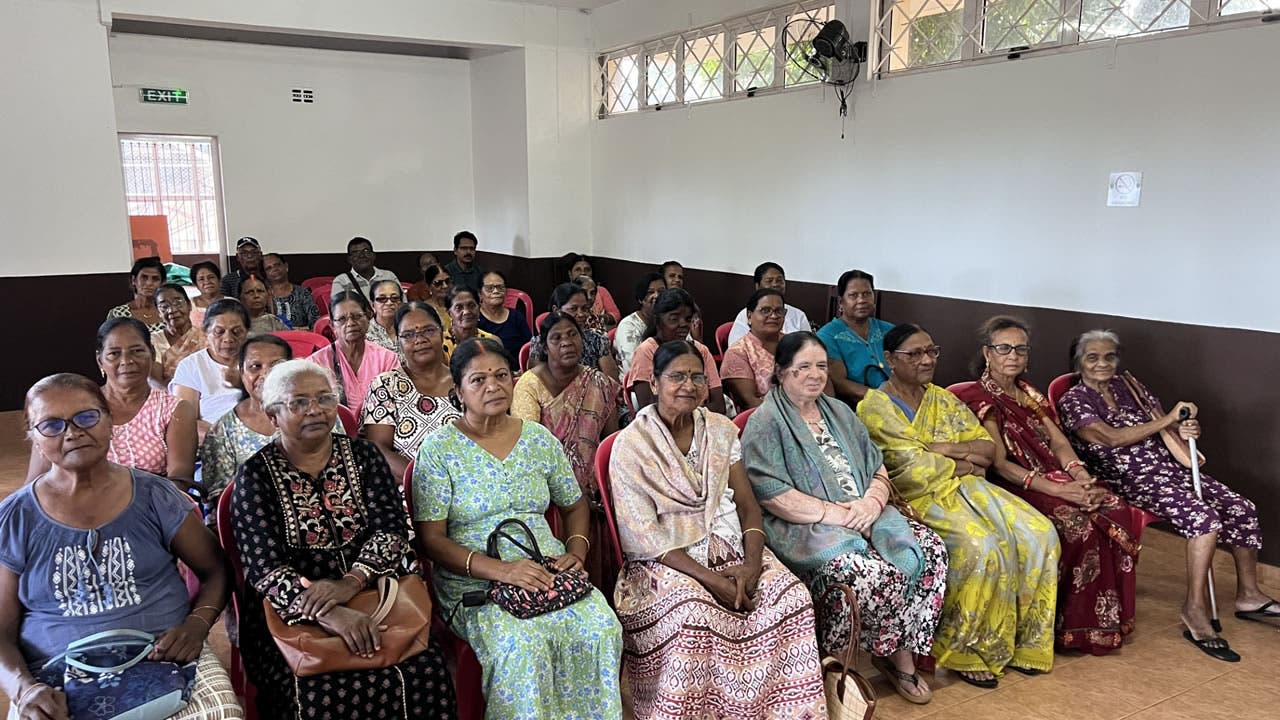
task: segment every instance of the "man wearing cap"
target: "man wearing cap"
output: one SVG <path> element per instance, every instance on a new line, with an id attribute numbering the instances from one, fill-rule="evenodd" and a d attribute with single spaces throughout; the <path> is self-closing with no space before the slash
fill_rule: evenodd
<path id="1" fill-rule="evenodd" d="M 236 244 L 236 253 L 237 269 L 224 275 L 221 281 L 221 291 L 224 297 L 239 298 L 241 283 L 251 275 L 255 275 L 260 279 L 264 278 L 261 247 L 259 241 L 255 238 L 250 236 L 240 237 Z"/>
<path id="2" fill-rule="evenodd" d="M 362 237 L 354 237 L 348 242 L 347 252 L 350 270 L 335 276 L 330 297 L 335 297 L 341 292 L 354 290 L 366 298 L 370 298 L 370 290 L 373 284 L 386 280 L 399 283 L 398 277 L 391 271 L 375 267 L 376 255 L 370 240 Z"/>

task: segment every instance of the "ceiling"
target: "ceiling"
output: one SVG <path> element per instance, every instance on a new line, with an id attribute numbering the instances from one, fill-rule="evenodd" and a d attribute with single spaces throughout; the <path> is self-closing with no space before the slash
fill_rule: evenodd
<path id="1" fill-rule="evenodd" d="M 521 2 L 525 4 L 534 4 L 567 8 L 578 8 L 592 10 L 611 4 L 620 0 L 514 0 L 517 2 Z"/>

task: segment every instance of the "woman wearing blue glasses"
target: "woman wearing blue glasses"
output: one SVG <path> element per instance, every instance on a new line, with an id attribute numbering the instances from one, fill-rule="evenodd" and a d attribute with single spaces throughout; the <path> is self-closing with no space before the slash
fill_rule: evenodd
<path id="1" fill-rule="evenodd" d="M 50 467 L 0 504 L 0 684 L 19 718 L 68 718 L 79 698 L 63 693 L 64 662 L 45 663 L 63 653 L 72 642 L 103 631 L 135 629 L 156 637 L 149 660 L 178 663 L 193 693 L 188 706 L 175 717 L 227 718 L 241 716 L 226 674 L 204 641 L 224 606 L 228 588 L 223 555 L 212 534 L 203 525 L 193 503 L 167 479 L 108 461 L 113 429 L 112 416 L 102 390 L 87 377 L 66 373 L 40 379 L 27 393 L 24 411 L 29 440 Z M 178 559 L 200 578 L 200 591 L 192 602 L 177 563 Z"/>

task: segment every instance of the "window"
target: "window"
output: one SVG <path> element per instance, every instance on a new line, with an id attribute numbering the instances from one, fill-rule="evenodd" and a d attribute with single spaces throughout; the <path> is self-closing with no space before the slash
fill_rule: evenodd
<path id="1" fill-rule="evenodd" d="M 220 208 L 219 171 L 216 139 L 204 137 L 121 134 L 120 145 L 128 215 L 166 215 L 172 254 L 222 254 L 223 222 Z"/>
<path id="2" fill-rule="evenodd" d="M 744 97 L 815 83 L 818 78 L 787 58 L 807 59 L 811 40 L 825 22 L 835 18 L 835 5 L 831 0 L 796 2 L 731 19 L 636 46 L 617 49 L 599 56 L 601 96 L 597 114 L 601 117 L 642 110 Z"/>
<path id="3" fill-rule="evenodd" d="M 880 3 L 872 45 L 875 56 L 874 72 L 882 74 L 1005 55 L 1012 50 L 1036 50 L 1173 30 L 1185 30 L 1223 21 L 1233 21 L 1247 13 L 1256 14 L 1280 9 L 1280 0 L 872 0 Z"/>

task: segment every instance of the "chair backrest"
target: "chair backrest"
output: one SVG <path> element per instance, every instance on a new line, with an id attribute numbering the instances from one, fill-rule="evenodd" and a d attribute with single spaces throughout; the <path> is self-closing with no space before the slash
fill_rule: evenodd
<path id="1" fill-rule="evenodd" d="M 528 364 L 531 353 L 532 346 L 532 342 L 526 342 L 521 348 L 518 354 L 518 366 L 521 373 L 525 372 L 528 368 Z"/>
<path id="2" fill-rule="evenodd" d="M 537 333 L 536 326 L 534 322 L 534 305 L 531 296 L 527 293 L 521 290 L 513 288 L 508 288 L 504 300 L 504 306 L 509 309 L 517 308 L 517 304 L 521 306 L 521 311 L 530 325 L 530 329 L 532 333 Z"/>
<path id="3" fill-rule="evenodd" d="M 306 279 L 301 282 L 302 285 L 314 293 L 317 287 L 325 285 L 332 286 L 335 276 L 318 276 Z"/>
<path id="4" fill-rule="evenodd" d="M 311 289 L 313 299 L 318 309 L 322 315 L 327 316 L 330 314 L 330 302 L 332 294 L 332 283 L 318 286 L 315 288 Z"/>
<path id="5" fill-rule="evenodd" d="M 967 381 L 963 382 L 957 383 L 948 386 L 947 390 L 958 397 L 960 393 L 976 385 L 976 381 Z"/>
<path id="6" fill-rule="evenodd" d="M 321 334 L 315 332 L 302 330 L 274 331 L 272 334 L 284 340 L 291 346 L 294 358 L 306 358 L 317 350 L 328 345 L 330 341 Z"/>
<path id="7" fill-rule="evenodd" d="M 1050 403 L 1056 410 L 1058 403 L 1063 395 L 1078 382 L 1079 378 L 1078 373 L 1068 373 L 1059 376 L 1052 381 L 1047 389 L 1047 397 Z"/>
<path id="8" fill-rule="evenodd" d="M 340 421 L 347 435 L 351 437 L 357 437 L 359 433 L 359 427 L 356 416 L 350 408 L 340 403 L 337 407 L 337 413 Z"/>
<path id="9" fill-rule="evenodd" d="M 224 553 L 231 565 L 234 586 L 237 591 L 243 590 L 244 581 L 243 566 L 235 541 L 231 520 L 231 505 L 234 489 L 234 479 L 222 492 L 219 498 L 217 506 L 216 528 L 218 537 Z"/>
<path id="10" fill-rule="evenodd" d="M 550 313 L 548 312 L 543 312 L 537 316 L 533 329 L 533 331 L 536 335 L 537 329 L 541 327 L 542 323 Z"/>
<path id="11" fill-rule="evenodd" d="M 722 357 L 728 344 L 728 338 L 733 326 L 733 322 L 726 322 L 717 327 L 715 334 L 715 340 L 717 347 L 718 356 Z"/>
<path id="12" fill-rule="evenodd" d="M 756 408 L 750 408 L 738 413 L 733 419 L 734 424 L 738 427 L 739 437 L 745 429 L 747 421 Z"/>
<path id="13" fill-rule="evenodd" d="M 402 280 L 401 285 L 402 289 L 406 296 L 408 292 L 412 289 L 414 283 L 404 282 Z"/>
<path id="14" fill-rule="evenodd" d="M 332 324 L 330 316 L 326 314 L 318 318 L 312 331 L 328 339 L 329 341 L 336 340 L 336 336 L 332 328 Z"/>
<path id="15" fill-rule="evenodd" d="M 597 485 L 609 535 L 613 548 L 616 562 L 618 567 L 622 567 L 624 560 L 614 513 L 610 489 L 609 466 L 612 448 L 619 432 L 614 432 L 604 439 L 596 448 L 595 463 Z"/>

